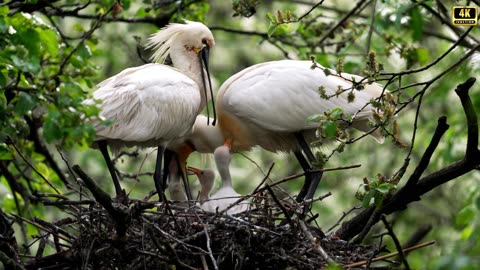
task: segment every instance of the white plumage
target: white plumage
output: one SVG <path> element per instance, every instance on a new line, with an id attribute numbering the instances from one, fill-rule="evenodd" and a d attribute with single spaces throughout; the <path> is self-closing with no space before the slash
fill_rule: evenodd
<path id="1" fill-rule="evenodd" d="M 123 146 L 132 146 L 153 147 L 189 133 L 198 112 L 201 98 L 198 85 L 192 80 L 177 70 L 168 66 L 157 64 L 149 64 L 138 67 L 127 69 L 101 83 L 99 89 L 93 93 L 94 99 L 102 100 L 100 116 L 104 119 L 112 121 L 112 125 L 108 126 L 98 122 L 95 126 L 98 140 L 106 139 L 113 149 Z"/>
<path id="2" fill-rule="evenodd" d="M 192 167 L 188 167 L 187 170 L 194 172 L 198 178 L 201 188 L 199 192 L 198 201 L 199 201 L 199 205 L 203 204 L 205 201 L 209 200 L 209 195 L 214 186 L 215 174 L 213 170 L 209 169 L 200 170 L 200 169 Z"/>
<path id="3" fill-rule="evenodd" d="M 343 108 L 345 114 L 357 115 L 353 120 L 352 127 L 366 132 L 371 129 L 367 122 L 373 117 L 373 108 L 368 104 L 370 100 L 379 97 L 383 91 L 383 87 L 377 84 L 366 85 L 362 91 L 354 90 L 356 98 L 350 104 L 347 99 L 347 93 L 326 100 L 320 97 L 319 90 L 320 85 L 324 87 L 327 95 L 334 95 L 339 85 L 346 89 L 352 88 L 351 82 L 335 76 L 325 76 L 324 72 L 318 69 L 311 70 L 311 61 L 284 60 L 263 63 L 252 66 L 230 77 L 221 87 L 217 95 L 218 126 L 207 126 L 203 116 L 198 116 L 190 139 L 197 149 L 212 153 L 219 144 L 219 138 L 228 139 L 233 139 L 233 150 L 238 151 L 248 150 L 256 145 L 273 152 L 282 151 L 293 151 L 299 148 L 294 133 L 299 132 L 303 134 L 308 142 L 315 140 L 314 132 L 316 128 L 315 123 L 307 122 L 307 118 L 314 114 L 321 114 L 337 107 Z M 384 139 L 377 130 L 371 134 L 378 142 L 383 143 Z M 358 81 L 362 80 L 360 76 L 343 73 L 344 78 L 354 78 Z"/>
<path id="4" fill-rule="evenodd" d="M 342 73 L 343 78 L 332 75 L 328 76 L 320 69 L 311 69 L 312 61 L 283 60 L 258 64 L 245 69 L 229 78 L 221 87 L 217 95 L 216 102 L 219 122 L 217 126 L 207 126 L 204 117 L 199 115 L 194 125 L 193 131 L 188 141 L 197 151 L 210 153 L 227 139 L 233 140 L 233 151 L 245 151 L 257 145 L 272 152 L 294 152 L 304 170 L 310 170 L 314 158 L 307 146 L 303 145 L 301 141 L 311 142 L 318 139 L 315 136 L 316 124 L 307 122 L 308 117 L 315 114 L 321 114 L 338 107 L 343 109 L 345 114 L 355 115 L 350 126 L 365 132 L 372 130 L 368 122 L 373 116 L 373 107 L 369 104 L 371 100 L 380 97 L 384 91 L 382 86 L 376 83 L 366 84 L 363 90 L 354 89 L 355 98 L 353 102 L 348 102 L 348 91 L 327 100 L 320 96 L 319 87 L 323 87 L 328 96 L 334 95 L 340 86 L 344 89 L 352 89 L 352 82 L 348 81 L 353 78 L 358 82 L 362 80 L 360 76 Z M 381 144 L 384 140 L 378 130 L 370 134 Z M 306 152 L 307 159 L 301 156 L 300 150 Z"/>
<path id="5" fill-rule="evenodd" d="M 201 203 L 201 208 L 207 211 L 211 212 L 222 211 L 238 201 L 241 195 L 235 191 L 232 185 L 232 179 L 230 173 L 229 166 L 231 161 L 231 157 L 230 150 L 228 146 L 224 145 L 217 148 L 214 153 L 215 162 L 216 162 L 217 169 L 221 177 L 221 185 L 218 191 L 211 195 L 209 199 L 202 204 Z M 234 214 L 243 212 L 249 210 L 249 204 L 244 201 L 235 205 L 225 212 L 229 214 Z"/>
<path id="6" fill-rule="evenodd" d="M 101 123 L 94 123 L 100 148 L 106 160 L 118 194 L 122 192 L 106 149 L 108 143 L 114 152 L 123 146 L 139 146 L 144 147 L 159 146 L 155 179 L 159 179 L 159 164 L 164 147 L 171 141 L 182 137 L 189 133 L 197 115 L 205 106 L 211 95 L 207 93 L 207 85 L 211 81 L 203 75 L 209 75 L 207 66 L 208 50 L 215 44 L 212 33 L 205 25 L 197 22 L 189 22 L 185 24 L 171 24 L 152 36 L 146 46 L 155 49 L 152 59 L 163 63 L 168 56 L 172 60 L 173 67 L 160 64 L 147 64 L 139 67 L 129 68 L 99 84 L 99 88 L 93 93 L 93 98 L 99 100 L 100 116 L 103 120 L 107 120 L 112 125 L 105 125 Z M 163 193 L 163 189 L 156 180 L 157 191 Z M 87 103 L 93 103 L 93 100 L 88 100 Z"/>

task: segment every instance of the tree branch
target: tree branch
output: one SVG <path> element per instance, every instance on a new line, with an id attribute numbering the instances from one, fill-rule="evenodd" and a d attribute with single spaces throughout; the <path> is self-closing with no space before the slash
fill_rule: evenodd
<path id="1" fill-rule="evenodd" d="M 95 198 L 99 204 L 101 204 L 110 215 L 116 224 L 117 234 L 119 237 L 123 237 L 125 235 L 129 218 L 128 208 L 124 209 L 120 207 L 115 207 L 111 198 L 108 194 L 95 184 L 95 183 L 78 165 L 74 165 L 73 169 L 79 176 L 84 182 L 86 186 L 92 193 Z"/>
<path id="2" fill-rule="evenodd" d="M 383 214 L 388 214 L 405 209 L 409 203 L 419 200 L 421 196 L 425 194 L 438 186 L 465 174 L 477 168 L 480 163 L 480 152 L 478 149 L 478 124 L 475 110 L 468 94 L 468 91 L 476 80 L 471 78 L 464 83 L 458 85 L 456 91 L 463 105 L 467 121 L 467 140 L 466 153 L 464 158 L 446 167 L 432 173 L 422 178 L 417 181 L 418 177 L 423 173 L 438 142 L 446 129 L 446 122 L 440 119 L 439 124 L 430 144 L 415 171 L 410 177 L 406 185 L 394 194 L 390 200 L 386 201 L 378 211 Z M 342 239 L 351 239 L 363 230 L 368 228 L 364 228 L 369 221 L 375 210 L 375 206 L 366 209 L 350 220 L 342 225 L 340 229 L 335 232 L 336 236 Z M 379 221 L 375 218 L 372 225 Z"/>

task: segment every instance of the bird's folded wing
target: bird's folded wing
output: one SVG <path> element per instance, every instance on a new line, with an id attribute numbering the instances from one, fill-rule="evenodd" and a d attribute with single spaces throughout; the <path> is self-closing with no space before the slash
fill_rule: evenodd
<path id="1" fill-rule="evenodd" d="M 99 123 L 95 126 L 98 137 L 112 139 L 120 139 L 126 141 L 144 141 L 162 138 L 167 139 L 173 136 L 178 136 L 180 130 L 188 131 L 193 124 L 200 102 L 198 87 L 193 80 L 174 69 L 160 64 L 150 64 L 139 67 L 127 69 L 100 84 L 100 88 L 94 92 L 94 98 L 101 101 L 99 106 L 101 110 L 100 115 L 103 119 L 112 123 L 108 126 Z"/>
<path id="2" fill-rule="evenodd" d="M 351 104 L 347 100 L 347 93 L 326 100 L 320 97 L 319 87 L 323 87 L 328 95 L 334 95 L 340 85 L 344 89 L 351 89 L 351 83 L 346 80 L 333 75 L 328 76 L 320 69 L 311 69 L 311 61 L 294 61 L 286 60 L 260 64 L 249 68 L 233 76 L 223 85 L 218 94 L 223 97 L 221 100 L 223 109 L 237 116 L 273 131 L 284 132 L 292 132 L 315 127 L 317 124 L 307 122 L 307 118 L 314 114 L 321 114 L 332 109 L 339 107 L 343 108 L 346 114 L 356 114 L 357 119 L 364 119 L 370 117 L 372 106 L 367 106 L 360 111 L 371 99 L 380 95 L 382 91 L 381 86 L 368 85 L 368 91 L 355 91 L 355 100 Z M 350 79 L 351 75 L 345 73 L 345 78 Z M 361 77 L 355 76 L 357 80 Z"/>

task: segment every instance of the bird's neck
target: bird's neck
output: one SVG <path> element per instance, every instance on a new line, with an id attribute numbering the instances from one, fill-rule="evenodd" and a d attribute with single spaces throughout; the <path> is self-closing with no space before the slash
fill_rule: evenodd
<path id="1" fill-rule="evenodd" d="M 201 101 L 200 106 L 198 112 L 202 111 L 206 105 L 207 101 L 210 99 L 209 92 L 207 90 L 208 100 L 204 94 L 204 85 L 209 85 L 208 84 L 208 80 L 206 72 L 204 70 L 205 80 L 205 84 L 202 81 L 202 73 L 200 60 L 197 54 L 193 51 L 186 48 L 182 46 L 172 46 L 170 49 L 170 57 L 172 61 L 173 67 L 174 67 L 190 78 L 198 85 L 200 92 Z"/>
<path id="2" fill-rule="evenodd" d="M 199 195 L 199 199 L 200 203 L 202 203 L 208 200 L 209 198 L 209 191 L 202 188 L 200 191 Z"/>
<path id="3" fill-rule="evenodd" d="M 222 187 L 231 187 L 232 185 L 232 181 L 230 173 L 228 164 L 225 165 L 227 166 L 217 166 L 218 171 L 221 177 L 222 183 Z"/>

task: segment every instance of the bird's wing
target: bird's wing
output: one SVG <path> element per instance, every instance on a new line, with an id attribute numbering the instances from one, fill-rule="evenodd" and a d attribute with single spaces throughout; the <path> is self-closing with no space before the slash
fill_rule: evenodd
<path id="1" fill-rule="evenodd" d="M 326 100 L 320 97 L 319 87 L 323 86 L 328 95 L 333 95 L 340 85 L 345 89 L 351 88 L 351 83 L 344 79 L 331 75 L 327 77 L 324 72 L 319 69 L 311 70 L 311 61 L 301 61 L 286 60 L 263 63 L 253 66 L 236 74 L 224 83 L 219 91 L 217 102 L 220 102 L 224 110 L 236 116 L 270 130 L 280 132 L 293 132 L 315 127 L 315 123 L 307 123 L 306 119 L 313 114 L 320 114 L 340 106 L 348 114 L 358 114 L 356 119 L 363 120 L 371 116 L 372 107 L 368 106 L 358 113 L 358 111 L 373 98 L 381 96 L 383 87 L 370 85 L 368 91 L 355 91 L 356 99 L 351 103 L 347 102 L 347 93 Z"/>
<path id="2" fill-rule="evenodd" d="M 128 142 L 141 142 L 161 139 L 166 141 L 173 138 L 184 135 L 189 132 L 197 114 L 200 101 L 199 89 L 195 82 L 175 69 L 164 65 L 156 64 L 148 64 L 139 67 L 127 69 L 99 84 L 100 88 L 93 93 L 93 98 L 102 101 L 99 106 L 101 110 L 100 115 L 103 119 L 113 122 L 109 127 L 98 122 L 95 127 L 99 139 L 116 139 Z"/>

